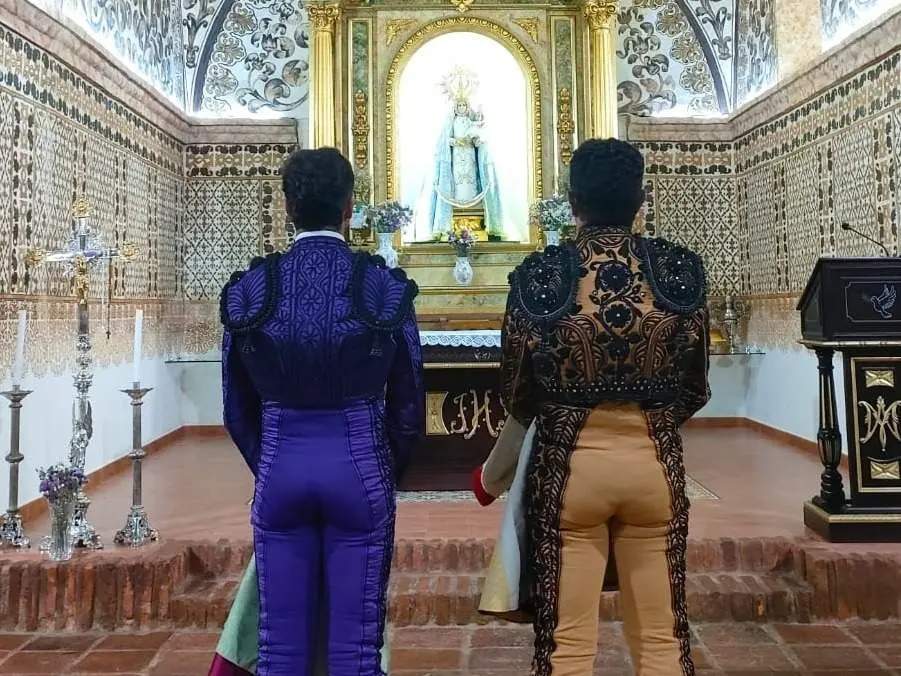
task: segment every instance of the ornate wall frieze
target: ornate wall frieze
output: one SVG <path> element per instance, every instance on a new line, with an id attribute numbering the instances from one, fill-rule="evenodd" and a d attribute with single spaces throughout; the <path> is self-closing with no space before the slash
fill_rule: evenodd
<path id="1" fill-rule="evenodd" d="M 521 18 L 519 19 L 514 19 L 513 23 L 520 27 L 528 34 L 532 41 L 537 43 L 540 42 L 539 33 L 540 21 L 536 18 Z"/>
<path id="2" fill-rule="evenodd" d="M 386 27 L 386 42 L 390 45 L 400 33 L 405 31 L 416 23 L 416 21 L 412 19 L 392 19 L 387 22 Z"/>
<path id="3" fill-rule="evenodd" d="M 557 96 L 558 103 L 557 110 L 557 131 L 559 139 L 559 150 L 561 163 L 565 165 L 569 165 L 573 155 L 574 135 L 576 130 L 572 107 L 572 92 L 567 88 L 563 88 L 558 91 Z"/>
<path id="4" fill-rule="evenodd" d="M 356 169 L 364 169 L 368 166 L 369 150 L 369 135 L 370 131 L 368 98 L 365 92 L 358 89 L 354 94 L 352 131 L 354 142 L 354 157 Z"/>
<path id="5" fill-rule="evenodd" d="M 314 30 L 321 31 L 333 32 L 337 22 L 341 15 L 341 10 L 340 5 L 312 2 L 308 4 L 307 10 L 309 14 L 311 24 Z"/>

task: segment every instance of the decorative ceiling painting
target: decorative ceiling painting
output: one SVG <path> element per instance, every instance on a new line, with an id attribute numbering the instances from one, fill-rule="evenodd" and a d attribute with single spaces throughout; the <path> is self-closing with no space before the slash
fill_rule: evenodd
<path id="1" fill-rule="evenodd" d="M 239 117 L 254 114 L 283 117 L 305 118 L 309 87 L 309 25 L 306 11 L 299 0 L 183 0 L 185 60 L 189 110 L 202 115 Z"/>
<path id="2" fill-rule="evenodd" d="M 619 108 L 621 112 L 642 116 L 672 116 L 683 117 L 725 115 L 768 84 L 776 69 L 773 20 L 742 21 L 751 5 L 754 12 L 772 13 L 772 0 L 743 0 L 738 11 L 738 0 L 623 0 L 619 17 Z M 738 86 L 749 81 L 766 83 L 758 87 Z M 766 75 L 747 74 L 752 67 Z M 740 57 L 752 53 L 753 60 Z"/>
<path id="3" fill-rule="evenodd" d="M 34 4 L 50 13 L 68 18 L 94 36 L 98 43 L 120 59 L 127 67 L 136 72 L 177 105 L 184 107 L 184 72 L 181 23 L 182 17 L 179 0 L 46 0 L 31 0 Z"/>
<path id="4" fill-rule="evenodd" d="M 895 6 L 901 4 L 901 0 L 821 0 L 823 35 L 824 46 L 828 48 L 836 44 L 856 30 L 886 11 Z"/>

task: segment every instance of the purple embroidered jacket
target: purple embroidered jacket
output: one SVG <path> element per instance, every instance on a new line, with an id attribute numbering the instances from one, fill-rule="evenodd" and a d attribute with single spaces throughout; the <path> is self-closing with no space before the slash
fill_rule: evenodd
<path id="1" fill-rule="evenodd" d="M 261 598 L 259 675 L 302 676 L 311 672 L 314 647 L 322 631 L 328 635 L 328 667 L 333 676 L 379 675 L 388 571 L 392 555 L 396 483 L 423 431 L 424 409 L 421 350 L 413 306 L 417 288 L 400 270 L 387 270 L 378 258 L 353 252 L 341 239 L 314 236 L 297 241 L 288 252 L 256 260 L 247 273 L 235 275 L 222 293 L 224 418 L 227 428 L 257 480 L 252 517 Z M 321 627 L 319 605 L 328 603 L 328 627 Z"/>

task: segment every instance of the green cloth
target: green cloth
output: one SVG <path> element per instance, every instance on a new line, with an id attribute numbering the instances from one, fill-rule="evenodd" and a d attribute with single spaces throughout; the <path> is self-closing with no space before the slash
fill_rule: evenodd
<path id="1" fill-rule="evenodd" d="M 260 607 L 258 582 L 255 561 L 253 556 L 246 570 L 231 609 L 217 647 L 217 653 L 230 662 L 251 673 L 255 673 L 259 646 L 259 617 Z M 317 666 L 315 673 L 319 676 L 329 676 L 324 661 L 326 652 L 323 644 L 317 652 Z M 388 674 L 388 638 L 386 625 L 382 658 L 382 670 Z M 323 604 L 323 616 L 326 608 Z"/>

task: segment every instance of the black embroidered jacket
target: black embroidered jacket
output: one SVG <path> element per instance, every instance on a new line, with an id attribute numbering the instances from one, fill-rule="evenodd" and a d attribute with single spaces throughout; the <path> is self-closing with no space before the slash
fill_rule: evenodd
<path id="1" fill-rule="evenodd" d="M 511 275 L 509 296 L 503 331 L 502 393 L 507 410 L 527 427 L 545 403 L 553 403 L 591 408 L 608 401 L 635 401 L 652 408 L 674 406 L 674 419 L 681 425 L 709 401 L 708 370 L 709 317 L 706 307 L 706 284 L 703 264 L 695 253 L 662 239 L 648 239 L 619 230 L 584 230 L 573 243 L 530 255 Z"/>

